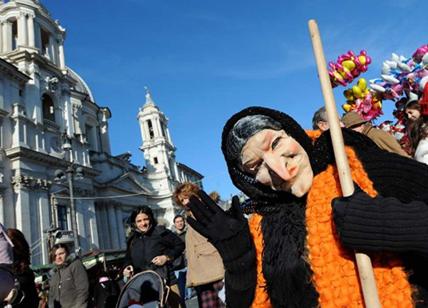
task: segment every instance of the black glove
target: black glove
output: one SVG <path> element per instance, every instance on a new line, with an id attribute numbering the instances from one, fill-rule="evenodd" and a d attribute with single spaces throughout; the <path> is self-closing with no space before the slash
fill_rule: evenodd
<path id="1" fill-rule="evenodd" d="M 234 196 L 232 200 L 232 208 L 227 212 L 223 211 L 205 192 L 201 191 L 197 194 L 199 194 L 200 199 L 192 196 L 188 205 L 196 220 L 190 217 L 187 218 L 187 221 L 193 229 L 205 237 L 215 246 L 222 258 L 225 269 L 226 303 L 228 307 L 250 307 L 253 300 L 257 278 L 255 249 L 252 240 L 247 221 L 244 217 L 241 211 L 238 197 Z"/>
<path id="2" fill-rule="evenodd" d="M 192 196 L 188 205 L 196 220 L 190 217 L 187 218 L 188 224 L 199 233 L 208 239 L 216 248 L 222 257 L 225 267 L 230 263 L 245 255 L 249 251 L 253 249 L 253 245 L 247 221 L 241 211 L 238 197 L 234 196 L 232 200 L 232 206 L 229 212 L 225 212 L 204 192 L 200 190 L 199 194 L 200 200 L 196 197 Z"/>
<path id="3" fill-rule="evenodd" d="M 348 197 L 335 198 L 332 202 L 333 210 L 333 216 L 337 231 L 342 242 L 346 247 L 364 251 L 393 251 L 397 252 L 414 251 L 422 253 L 428 253 L 428 206 L 423 202 L 419 201 L 415 201 L 408 203 L 404 203 L 396 198 L 377 196 L 373 198 L 368 195 L 357 186 L 354 194 Z"/>

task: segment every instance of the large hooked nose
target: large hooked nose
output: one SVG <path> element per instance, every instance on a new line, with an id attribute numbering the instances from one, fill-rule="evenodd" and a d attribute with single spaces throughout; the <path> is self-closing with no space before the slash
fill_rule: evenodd
<path id="1" fill-rule="evenodd" d="M 279 155 L 276 155 L 272 153 L 266 153 L 264 157 L 264 162 L 268 168 L 284 181 L 288 181 L 295 176 L 296 172 L 295 168 L 289 169 L 287 168 L 286 159 L 286 158 Z"/>

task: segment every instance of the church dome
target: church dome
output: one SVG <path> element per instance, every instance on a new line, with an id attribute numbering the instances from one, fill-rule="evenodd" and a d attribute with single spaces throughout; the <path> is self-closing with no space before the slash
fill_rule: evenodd
<path id="1" fill-rule="evenodd" d="M 91 91 L 89 87 L 82 77 L 75 72 L 75 71 L 68 67 L 67 66 L 71 78 L 76 81 L 75 88 L 75 90 L 82 93 L 87 94 L 92 102 L 95 102 L 94 98 Z"/>

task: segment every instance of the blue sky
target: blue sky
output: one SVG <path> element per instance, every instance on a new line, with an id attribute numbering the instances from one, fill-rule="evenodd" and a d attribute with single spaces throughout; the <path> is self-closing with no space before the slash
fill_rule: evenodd
<path id="1" fill-rule="evenodd" d="M 224 198 L 237 192 L 229 180 L 220 147 L 220 138 L 223 125 L 230 116 L 245 107 L 255 105 L 271 107 L 287 112 L 306 128 L 310 127 L 313 112 L 323 104 L 307 23 L 312 17 L 318 21 L 327 61 L 333 60 L 350 49 L 357 53 L 364 48 L 374 61 L 363 76 L 367 79 L 378 77 L 382 61 L 390 58 L 392 52 L 410 56 L 417 47 L 427 42 L 428 17 L 428 2 L 412 0 L 340 1 L 314 0 L 308 1 L 202 0 L 41 0 L 45 6 L 67 31 L 65 47 L 66 63 L 83 77 L 91 88 L 97 104 L 110 107 L 113 116 L 110 122 L 110 135 L 113 155 L 129 151 L 133 154 L 133 163 L 144 165 L 143 155 L 138 149 L 142 142 L 136 117 L 139 107 L 144 104 L 144 85 L 151 89 L 153 99 L 170 120 L 169 127 L 177 152 L 177 159 L 205 175 L 204 185 L 207 191 L 218 190 Z M 386 101 L 384 119 L 391 119 L 392 102 Z M 338 105 L 344 102 L 341 86 L 334 91 Z"/>

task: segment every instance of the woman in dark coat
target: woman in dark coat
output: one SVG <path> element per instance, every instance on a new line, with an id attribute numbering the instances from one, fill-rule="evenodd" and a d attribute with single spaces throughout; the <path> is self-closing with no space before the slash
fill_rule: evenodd
<path id="1" fill-rule="evenodd" d="M 24 308 L 29 308 L 38 307 L 39 301 L 35 284 L 35 278 L 34 273 L 30 267 L 30 250 L 29 245 L 25 238 L 22 232 L 17 229 L 8 229 L 7 234 L 11 240 L 14 246 L 13 251 L 14 258 L 13 269 L 16 278 L 17 278 L 20 285 L 20 289 L 23 293 L 24 297 L 22 301 L 18 304 L 14 304 L 13 307 Z"/>
<path id="2" fill-rule="evenodd" d="M 170 287 L 171 291 L 169 295 L 169 304 L 173 307 L 183 306 L 183 302 L 180 296 L 176 278 L 171 268 L 171 262 L 183 253 L 185 246 L 183 241 L 171 231 L 162 226 L 158 226 L 151 209 L 147 206 L 142 206 L 132 213 L 130 219 L 132 223 L 133 233 L 129 239 L 127 245 L 127 252 L 123 274 L 125 278 L 130 278 L 133 273 L 137 273 L 146 270 L 154 270 L 164 278 Z"/>

